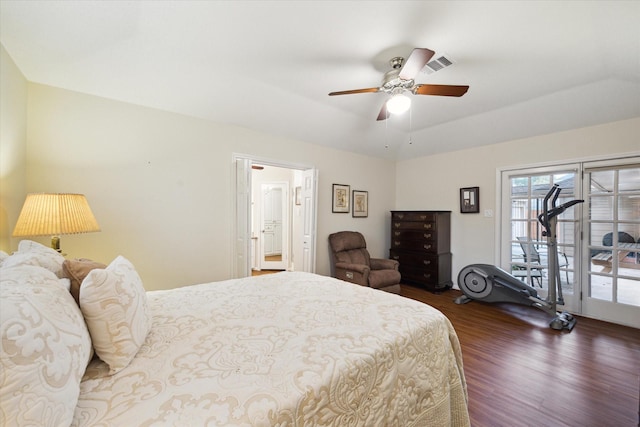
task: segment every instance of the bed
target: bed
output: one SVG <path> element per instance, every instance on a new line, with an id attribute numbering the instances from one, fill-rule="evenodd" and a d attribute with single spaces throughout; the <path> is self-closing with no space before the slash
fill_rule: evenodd
<path id="1" fill-rule="evenodd" d="M 42 262 L 43 253 L 53 259 L 44 246 L 21 245 L 17 253 L 5 258 L 0 266 L 1 293 L 1 425 L 158 426 L 469 426 L 466 388 L 458 339 L 447 317 L 432 307 L 403 297 L 314 274 L 289 272 L 182 287 L 170 290 L 146 292 L 131 262 L 120 256 L 107 265 L 93 264 L 80 275 L 58 268 L 59 259 Z M 10 257 L 36 251 L 38 262 L 12 261 Z M 48 322 L 50 331 L 42 330 Z"/>

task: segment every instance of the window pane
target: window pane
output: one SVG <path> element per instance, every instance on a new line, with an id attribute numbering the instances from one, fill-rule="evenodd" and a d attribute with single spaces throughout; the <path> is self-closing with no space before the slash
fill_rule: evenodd
<path id="1" fill-rule="evenodd" d="M 627 304 L 629 305 L 640 306 L 640 280 L 635 279 L 619 278 L 618 281 L 618 294 L 617 299 L 619 303 Z"/>
<path id="2" fill-rule="evenodd" d="M 614 179 L 614 173 L 613 169 L 608 171 L 599 171 L 591 173 L 590 190 L 592 194 L 609 193 L 613 193 Z"/>
<path id="3" fill-rule="evenodd" d="M 618 216 L 619 220 L 624 221 L 640 221 L 640 194 L 636 195 L 620 195 L 618 198 Z"/>
<path id="4" fill-rule="evenodd" d="M 613 290 L 612 277 L 608 276 L 594 275 L 590 275 L 590 297 L 607 301 L 612 301 Z"/>
<path id="5" fill-rule="evenodd" d="M 595 196 L 591 198 L 590 208 L 589 212 L 591 220 L 602 220 L 611 221 L 613 218 L 613 196 L 601 196 L 595 197 Z"/>
<path id="6" fill-rule="evenodd" d="M 603 246 L 603 237 L 609 233 L 612 233 L 612 228 L 613 228 L 612 224 L 596 223 L 590 223 L 590 240 L 589 244 L 593 246 Z"/>
<path id="7" fill-rule="evenodd" d="M 524 199 L 516 199 L 512 201 L 512 213 L 511 215 L 512 219 L 527 219 L 528 217 L 529 205 L 528 200 Z"/>
<path id="8" fill-rule="evenodd" d="M 640 168 L 633 168 L 631 169 L 621 169 L 619 172 L 619 192 L 629 192 L 631 191 L 640 192 Z"/>

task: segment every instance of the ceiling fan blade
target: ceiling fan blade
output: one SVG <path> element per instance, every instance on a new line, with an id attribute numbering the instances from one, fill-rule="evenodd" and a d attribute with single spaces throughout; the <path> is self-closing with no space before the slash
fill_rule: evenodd
<path id="1" fill-rule="evenodd" d="M 382 107 L 377 118 L 377 122 L 378 121 L 386 120 L 389 116 L 386 105 L 386 101 L 382 106 Z"/>
<path id="2" fill-rule="evenodd" d="M 399 78 L 406 80 L 411 80 L 415 78 L 420 71 L 427 63 L 433 56 L 435 52 L 425 48 L 415 48 L 406 60 L 403 66 L 398 75 Z"/>
<path id="3" fill-rule="evenodd" d="M 424 84 L 418 84 L 413 88 L 413 93 L 419 95 L 428 95 L 445 96 L 460 97 L 464 95 L 468 90 L 470 86 L 456 85 L 446 85 Z"/>
<path id="4" fill-rule="evenodd" d="M 366 88 L 364 89 L 357 89 L 353 90 L 341 91 L 333 92 L 329 93 L 329 96 L 342 95 L 352 94 L 365 93 L 372 93 L 379 92 L 379 88 Z"/>

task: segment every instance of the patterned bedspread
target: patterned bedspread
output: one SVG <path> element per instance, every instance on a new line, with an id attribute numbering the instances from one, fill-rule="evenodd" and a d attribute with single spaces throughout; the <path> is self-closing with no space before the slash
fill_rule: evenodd
<path id="1" fill-rule="evenodd" d="M 81 393 L 72 426 L 375 426 L 469 426 L 466 388 L 458 339 L 448 319 L 435 309 L 407 298 L 308 273 L 286 272 L 277 274 L 205 284 L 164 291 L 147 292 L 153 314 L 153 325 L 144 345 L 129 366 L 109 377 L 109 368 L 97 358 L 92 361 L 81 384 Z"/>

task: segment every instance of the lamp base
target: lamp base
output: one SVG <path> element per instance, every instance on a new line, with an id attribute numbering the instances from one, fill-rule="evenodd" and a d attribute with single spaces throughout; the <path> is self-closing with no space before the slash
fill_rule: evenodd
<path id="1" fill-rule="evenodd" d="M 51 245 L 52 249 L 56 250 L 57 252 L 61 253 L 60 242 L 60 237 L 58 236 L 52 236 L 51 241 Z"/>

